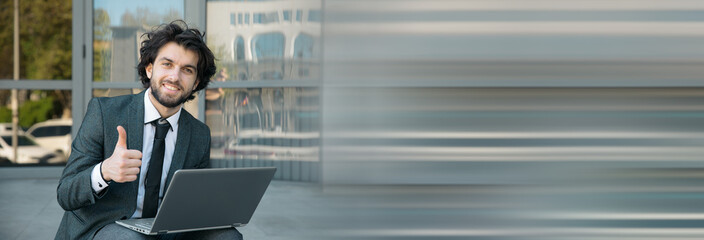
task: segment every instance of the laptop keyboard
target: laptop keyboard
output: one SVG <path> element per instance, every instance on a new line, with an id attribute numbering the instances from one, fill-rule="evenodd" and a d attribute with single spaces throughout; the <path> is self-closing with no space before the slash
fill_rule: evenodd
<path id="1" fill-rule="evenodd" d="M 141 228 L 150 229 L 152 228 L 153 224 L 153 219 L 151 219 L 152 221 L 142 221 L 134 223 L 134 225 Z"/>

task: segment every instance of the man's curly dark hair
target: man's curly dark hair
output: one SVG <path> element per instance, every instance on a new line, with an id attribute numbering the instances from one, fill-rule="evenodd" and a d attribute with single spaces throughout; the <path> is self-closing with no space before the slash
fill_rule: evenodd
<path id="1" fill-rule="evenodd" d="M 188 28 L 187 24 L 181 20 L 177 20 L 167 24 L 163 24 L 155 28 L 153 31 L 145 33 L 141 36 L 146 39 L 141 43 L 140 52 L 140 60 L 137 67 L 139 76 L 144 88 L 150 87 L 150 80 L 147 76 L 146 71 L 146 67 L 150 64 L 154 64 L 156 58 L 161 47 L 170 42 L 174 42 L 188 50 L 194 51 L 198 55 L 197 74 L 198 85 L 193 92 L 187 99 L 187 101 L 195 98 L 194 93 L 207 87 L 211 78 L 216 72 L 215 58 L 213 53 L 207 46 L 204 40 L 204 35 L 199 30 L 192 28 Z"/>

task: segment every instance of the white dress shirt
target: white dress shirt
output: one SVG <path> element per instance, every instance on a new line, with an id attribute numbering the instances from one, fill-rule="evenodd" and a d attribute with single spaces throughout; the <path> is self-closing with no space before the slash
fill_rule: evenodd
<path id="1" fill-rule="evenodd" d="M 149 164 L 153 147 L 153 143 L 156 127 L 150 123 L 155 120 L 161 118 L 159 113 L 150 100 L 149 96 L 151 89 L 148 89 L 144 95 L 144 108 L 145 106 L 144 120 L 142 158 L 142 163 L 140 169 L 137 202 L 137 207 L 131 218 L 141 218 L 145 192 L 145 179 Z M 165 182 L 170 168 L 175 147 L 178 128 L 178 121 L 182 108 L 181 108 L 174 114 L 166 119 L 172 127 L 165 137 L 165 148 L 159 195 L 160 196 L 159 203 L 163 197 Z M 95 166 L 92 172 L 92 188 L 97 194 L 109 186 L 102 177 L 100 170 L 102 162 Z"/>

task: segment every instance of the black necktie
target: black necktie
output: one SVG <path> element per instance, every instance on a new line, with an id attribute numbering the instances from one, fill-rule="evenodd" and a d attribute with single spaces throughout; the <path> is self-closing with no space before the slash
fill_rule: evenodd
<path id="1" fill-rule="evenodd" d="M 153 147 L 151 156 L 145 180 L 145 191 L 142 215 L 143 218 L 150 218 L 155 217 L 158 209 L 159 193 L 164 156 L 165 146 L 165 137 L 171 125 L 165 119 L 159 119 L 152 122 L 152 124 L 156 126 L 156 130 L 153 143 Z"/>

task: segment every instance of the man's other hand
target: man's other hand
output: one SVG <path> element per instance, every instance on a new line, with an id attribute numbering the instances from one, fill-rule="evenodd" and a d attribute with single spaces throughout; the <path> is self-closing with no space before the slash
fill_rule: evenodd
<path id="1" fill-rule="evenodd" d="M 142 154 L 141 151 L 127 149 L 126 138 L 126 132 L 122 126 L 117 126 L 118 136 L 118 140 L 113 153 L 112 156 L 103 161 L 101 169 L 102 175 L 105 181 L 113 181 L 121 183 L 125 182 L 129 182 L 137 180 L 140 171 Z"/>

